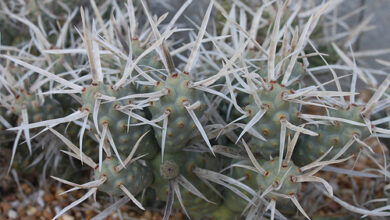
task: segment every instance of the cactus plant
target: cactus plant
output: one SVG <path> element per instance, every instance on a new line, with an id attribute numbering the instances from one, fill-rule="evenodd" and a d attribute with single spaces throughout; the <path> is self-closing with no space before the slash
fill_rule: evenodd
<path id="1" fill-rule="evenodd" d="M 55 214 L 55 219 L 96 193 L 107 201 L 123 197 L 95 217 L 102 220 L 130 199 L 141 210 L 159 208 L 167 220 L 174 210 L 180 210 L 188 219 L 290 219 L 297 215 L 315 219 L 333 218 L 360 215 L 380 218 L 390 216 L 387 206 L 382 204 L 387 198 L 362 195 L 362 205 L 357 207 L 346 202 L 359 187 L 354 178 L 376 179 L 373 191 L 386 192 L 388 181 L 387 151 L 383 148 L 373 150 L 366 139 L 390 136 L 389 128 L 381 125 L 390 121 L 384 111 L 388 106 L 389 76 L 380 84 L 371 79 L 370 70 L 362 69 L 337 42 L 325 42 L 317 48 L 328 21 L 320 19 L 338 5 L 340 1 L 327 1 L 315 7 L 304 1 L 262 1 L 252 5 L 250 1 L 210 1 L 201 24 L 196 31 L 174 26 L 179 17 L 185 15 L 191 1 L 186 1 L 167 24 L 165 15 L 156 18 L 151 14 L 145 1 L 124 3 L 116 0 L 81 2 L 85 6 L 78 11 L 74 2 L 44 1 L 34 0 L 21 5 L 0 1 L 2 6 L 0 19 L 10 24 L 20 24 L 30 29 L 21 36 L 20 42 L 8 40 L 7 54 L 0 55 L 0 136 L 1 150 L 10 154 L 14 165 L 7 170 L 18 170 L 23 176 L 23 167 L 43 163 L 42 176 L 46 177 L 46 169 L 58 166 L 61 172 L 49 172 L 54 180 L 74 188 L 67 191 L 88 190 L 85 194 Z M 374 162 L 376 167 L 368 169 L 376 174 L 347 169 L 360 162 L 352 159 L 356 154 Z M 363 101 L 356 98 L 356 82 L 358 78 L 374 91 L 368 100 Z M 187 31 L 194 40 L 183 45 L 176 43 L 171 37 L 174 33 Z M 331 176 L 336 173 L 351 177 L 354 189 L 348 190 Z M 313 204 L 326 207 L 330 203 L 339 205 L 340 212 L 333 214 L 318 212 Z M 352 76 L 338 76 L 339 72 L 330 67 L 328 62 L 341 64 L 332 67 L 353 70 Z M 74 167 L 74 173 L 89 172 L 90 177 L 68 176 L 61 170 Z M 323 82 L 312 73 L 317 70 L 329 71 L 330 80 Z M 217 13 L 216 32 L 209 31 L 207 25 L 212 22 L 212 13 Z M 322 47 L 335 54 L 329 59 L 324 59 Z M 16 136 L 13 143 L 8 144 L 6 132 Z M 345 77 L 352 78 L 346 89 L 342 84 Z M 28 147 L 16 150 L 21 140 L 25 141 Z M 142 13 L 145 17 L 145 26 L 140 22 Z M 68 167 L 69 158 L 77 162 Z M 44 16 L 51 10 L 56 16 Z M 89 182 L 79 184 L 89 177 Z M 212 42 L 206 48 L 204 42 Z M 63 7 L 52 7 L 56 3 Z"/>

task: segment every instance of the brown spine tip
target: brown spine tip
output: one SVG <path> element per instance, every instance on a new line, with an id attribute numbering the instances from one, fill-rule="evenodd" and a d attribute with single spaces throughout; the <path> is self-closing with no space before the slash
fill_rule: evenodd
<path id="1" fill-rule="evenodd" d="M 270 104 L 266 103 L 264 103 L 261 105 L 261 109 L 265 110 L 263 109 L 268 110 L 271 108 Z"/>
<path id="2" fill-rule="evenodd" d="M 295 183 L 297 180 L 298 179 L 294 176 L 290 176 L 289 180 L 291 181 L 289 182 Z"/>
<path id="3" fill-rule="evenodd" d="M 179 122 L 178 125 L 179 128 L 183 128 L 185 124 L 183 123 L 185 122 Z"/>
<path id="4" fill-rule="evenodd" d="M 279 122 L 284 119 L 287 119 L 287 116 L 283 114 L 279 117 Z"/>
<path id="5" fill-rule="evenodd" d="M 358 136 L 356 137 L 360 137 L 360 133 L 356 131 L 355 131 L 351 134 Z M 372 126 L 374 125 L 370 125 Z M 374 127 L 372 127 L 372 128 L 373 128 Z"/>
<path id="6" fill-rule="evenodd" d="M 189 170 L 188 171 L 192 174 L 193 174 L 193 170 L 196 168 L 195 164 L 192 163 L 189 167 Z"/>
<path id="7" fill-rule="evenodd" d="M 189 75 L 189 72 L 185 71 L 184 70 L 183 74 L 188 75 Z"/>
<path id="8" fill-rule="evenodd" d="M 181 101 L 181 102 L 183 105 L 187 103 L 189 100 L 187 98 L 183 98 Z"/>
<path id="9" fill-rule="evenodd" d="M 178 77 L 178 73 L 173 73 L 172 75 L 171 73 L 171 78 L 177 78 Z"/>

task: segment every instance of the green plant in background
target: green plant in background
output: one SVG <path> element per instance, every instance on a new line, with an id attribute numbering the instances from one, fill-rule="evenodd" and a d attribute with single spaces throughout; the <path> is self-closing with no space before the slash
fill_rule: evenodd
<path id="1" fill-rule="evenodd" d="M 389 121 L 382 111 L 388 107 L 386 90 L 390 83 L 389 77 L 380 84 L 368 81 L 370 73 L 362 72 L 336 44 L 317 45 L 310 37 L 321 38 L 321 33 L 328 11 L 337 7 L 340 2 L 329 1 L 315 7 L 300 1 L 260 1 L 259 5 L 244 1 L 210 1 L 203 20 L 195 32 L 188 32 L 192 41 L 186 44 L 178 44 L 171 39 L 171 34 L 190 30 L 174 26 L 177 20 L 191 4 L 187 0 L 178 10 L 172 20 L 162 26 L 166 14 L 159 17 L 151 15 L 145 2 L 124 2 L 114 0 L 82 2 L 79 19 L 76 5 L 71 2 L 54 2 L 62 6 L 60 11 L 53 10 L 52 2 L 36 1 L 21 5 L 0 1 L 3 7 L 1 19 L 11 24 L 23 24 L 29 31 L 20 36 L 21 40 L 17 43 L 6 40 L 10 45 L 1 56 L 0 77 L 0 142 L 3 149 L 11 154 L 10 169 L 18 169 L 25 162 L 33 164 L 44 163 L 44 167 L 64 167 L 70 172 L 81 173 L 81 165 L 90 173 L 90 180 L 77 175 L 71 177 L 57 171 L 52 178 L 77 190 L 88 190 L 85 194 L 57 213 L 55 219 L 101 190 L 99 197 L 126 197 L 142 210 L 149 209 L 160 201 L 165 202 L 164 219 L 168 219 L 174 209 L 180 210 L 190 219 L 256 219 L 293 218 L 297 215 L 315 219 L 334 218 L 330 216 L 316 216 L 317 207 L 326 206 L 329 198 L 344 208 L 336 216 L 352 216 L 365 215 L 375 218 L 390 216 L 387 206 L 380 203 L 384 198 L 364 202 L 373 206 L 356 207 L 339 198 L 339 193 L 345 193 L 342 185 L 327 177 L 324 172 L 342 172 L 348 175 L 366 175 L 364 171 L 353 171 L 332 166 L 348 166 L 355 154 L 364 155 L 375 161 L 379 168 L 369 168 L 379 173 L 378 181 L 387 185 L 388 169 L 378 158 L 389 158 L 385 150 L 382 155 L 375 154 L 365 139 L 369 137 L 386 137 L 390 131 L 381 125 Z M 366 103 L 357 99 L 356 80 L 365 82 L 374 91 Z M 353 72 L 352 76 L 338 76 L 338 72 L 328 68 L 324 60 L 330 64 L 340 62 L 340 57 Z M 101 220 L 120 208 L 121 203 L 116 203 L 95 217 Z M 329 79 L 321 82 L 312 72 L 314 68 L 329 71 Z M 206 28 L 212 19 L 215 13 L 216 33 L 207 33 Z M 351 78 L 348 88 L 341 87 L 342 78 Z M 147 24 L 138 23 L 141 12 L 147 17 Z M 16 134 L 15 140 L 8 142 L 5 132 Z M 67 160 L 81 162 L 67 168 Z M 314 113 L 307 111 L 313 106 L 320 109 Z M 202 45 L 209 41 L 213 45 L 207 49 Z M 334 53 L 327 59 L 320 53 Z M 48 12 L 55 13 L 55 17 L 43 15 Z M 23 160 L 26 154 L 25 148 L 31 160 Z M 312 15 L 307 17 L 307 10 L 312 10 Z M 318 206 L 310 207 L 314 200 Z M 32 18 L 33 12 L 41 15 Z M 143 195 L 152 196 L 146 201 Z M 325 51 L 320 48 L 332 48 Z"/>

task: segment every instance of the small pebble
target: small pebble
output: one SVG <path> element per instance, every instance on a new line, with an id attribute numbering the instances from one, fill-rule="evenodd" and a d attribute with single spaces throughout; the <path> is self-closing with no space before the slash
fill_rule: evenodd
<path id="1" fill-rule="evenodd" d="M 25 194 L 30 194 L 32 191 L 31 187 L 27 184 L 25 183 L 24 182 L 21 186 L 22 189 Z"/>
<path id="2" fill-rule="evenodd" d="M 184 219 L 184 217 L 183 213 L 179 212 L 178 212 L 175 219 L 179 220 Z"/>
<path id="3" fill-rule="evenodd" d="M 152 220 L 160 220 L 161 218 L 161 217 L 158 213 L 154 213 L 153 216 Z"/>
<path id="4" fill-rule="evenodd" d="M 0 205 L 1 208 L 4 213 L 8 212 L 8 211 L 11 207 L 9 203 L 3 202 L 1 202 Z"/>
<path id="5" fill-rule="evenodd" d="M 28 207 L 22 206 L 18 206 L 17 209 L 17 213 L 22 216 L 25 216 L 26 214 L 26 208 Z"/>
<path id="6" fill-rule="evenodd" d="M 76 219 L 72 216 L 65 214 L 61 216 L 62 220 L 73 220 Z"/>
<path id="7" fill-rule="evenodd" d="M 82 219 L 83 218 L 83 214 L 79 211 L 77 211 L 74 216 L 76 219 Z"/>
<path id="8" fill-rule="evenodd" d="M 36 214 L 37 212 L 37 208 L 33 207 L 29 207 L 27 210 L 27 212 L 26 212 L 28 216 L 32 216 Z"/>
<path id="9" fill-rule="evenodd" d="M 88 220 L 94 217 L 96 214 L 93 210 L 87 210 L 85 211 L 86 219 Z"/>
<path id="10" fill-rule="evenodd" d="M 14 219 L 18 218 L 18 213 L 12 209 L 11 208 L 8 212 L 8 216 L 10 219 Z"/>
<path id="11" fill-rule="evenodd" d="M 42 215 L 45 219 L 52 219 L 54 217 L 53 213 L 50 208 L 51 207 L 47 207 L 43 210 Z"/>
<path id="12" fill-rule="evenodd" d="M 143 216 L 143 218 L 150 219 L 152 219 L 152 215 L 151 211 L 147 210 L 147 212 L 146 210 Z"/>
<path id="13" fill-rule="evenodd" d="M 43 197 L 44 201 L 49 204 L 50 203 L 54 200 L 54 196 L 50 193 L 46 192 Z"/>

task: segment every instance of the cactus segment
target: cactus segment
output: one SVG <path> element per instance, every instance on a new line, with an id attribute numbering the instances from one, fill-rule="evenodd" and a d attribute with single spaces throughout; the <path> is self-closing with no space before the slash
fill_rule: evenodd
<path id="1" fill-rule="evenodd" d="M 56 100 L 47 98 L 42 104 L 35 93 L 30 93 L 22 89 L 19 94 L 15 98 L 15 100 L 11 108 L 13 114 L 18 115 L 19 119 L 18 118 L 19 124 L 22 120 L 22 109 L 24 108 L 27 110 L 29 122 L 37 122 L 45 120 L 54 119 L 62 116 L 62 108 Z"/>
<path id="2" fill-rule="evenodd" d="M 176 74 L 170 74 L 164 82 L 158 82 L 154 88 L 154 91 L 166 90 L 167 94 L 163 96 L 157 101 L 151 102 L 149 109 L 154 119 L 157 118 L 164 114 L 168 114 L 168 122 L 166 134 L 165 152 L 170 153 L 175 153 L 186 147 L 188 142 L 190 139 L 196 126 L 195 122 L 193 121 L 186 108 L 186 105 L 190 105 L 199 101 L 200 105 L 193 111 L 199 116 L 204 111 L 205 107 L 203 100 L 202 93 L 194 88 L 189 88 L 190 78 L 187 74 Z M 161 148 L 162 146 L 162 137 L 163 133 L 162 129 L 154 128 L 156 138 Z M 161 122 L 159 122 L 160 126 Z"/>
<path id="3" fill-rule="evenodd" d="M 257 131 L 268 141 L 264 141 L 254 137 L 249 141 L 248 145 L 253 153 L 261 153 L 264 157 L 275 156 L 279 154 L 281 124 L 281 120 L 286 120 L 292 123 L 298 121 L 298 105 L 289 101 L 284 99 L 285 95 L 292 94 L 293 92 L 283 87 L 277 83 L 271 83 L 271 88 L 268 90 L 259 90 L 258 95 L 262 103 L 260 108 L 255 102 L 253 96 L 250 97 L 250 105 L 246 106 L 245 111 L 249 114 L 248 121 L 250 121 L 260 110 L 266 110 L 264 116 L 252 127 Z M 288 131 L 286 135 L 292 135 Z"/>
<path id="4" fill-rule="evenodd" d="M 98 112 L 97 121 L 98 128 L 93 128 L 101 130 L 104 124 L 107 124 L 112 135 L 117 148 L 120 154 L 124 155 L 128 155 L 131 151 L 137 140 L 146 132 L 152 129 L 147 125 L 136 126 L 128 128 L 128 116 L 117 109 L 121 104 L 127 104 L 123 101 L 108 101 L 110 102 L 100 104 Z M 112 87 L 106 86 L 101 83 L 93 84 L 85 89 L 82 94 L 82 99 L 83 103 L 82 110 L 85 110 L 91 113 L 90 116 L 93 121 L 93 113 L 95 110 L 96 101 L 99 97 L 99 95 L 103 95 L 114 98 L 120 98 L 122 94 L 131 94 L 132 90 L 123 88 L 119 91 L 115 91 Z M 155 155 L 157 151 L 157 145 L 153 137 L 152 133 L 148 133 L 142 140 L 140 147 L 137 150 L 136 155 L 147 154 L 144 159 L 152 159 Z M 140 121 L 131 117 L 130 124 L 140 123 Z M 144 117 L 145 117 L 145 113 L 141 111 L 134 111 Z"/>
<path id="5" fill-rule="evenodd" d="M 107 158 L 103 162 L 101 171 L 100 173 L 96 167 L 95 172 L 95 179 L 97 180 L 106 177 L 106 181 L 98 187 L 98 190 L 105 192 L 110 195 L 122 195 L 123 193 L 119 186 L 122 185 L 126 187 L 131 193 L 131 194 L 136 195 L 149 186 L 153 181 L 153 176 L 151 170 L 147 167 L 143 166 L 137 162 L 133 162 L 125 168 L 119 171 L 115 168 L 120 164 L 118 160 L 114 158 Z"/>
<path id="6" fill-rule="evenodd" d="M 365 126 L 359 126 L 350 124 L 345 122 L 334 121 L 327 125 L 320 124 L 315 131 L 320 134 L 317 136 L 311 136 L 303 135 L 301 139 L 298 143 L 293 155 L 293 162 L 299 165 L 305 165 L 312 162 L 324 154 L 333 146 L 333 148 L 324 159 L 328 160 L 334 157 L 354 136 L 362 141 L 370 135 L 368 128 Z M 346 119 L 364 124 L 361 114 L 363 107 L 351 105 L 346 109 L 329 109 L 329 116 L 339 118 Z M 350 155 L 359 151 L 359 143 L 353 143 L 343 155 Z"/>
<path id="7" fill-rule="evenodd" d="M 260 175 L 257 175 L 256 180 L 259 188 L 264 192 L 268 187 L 272 187 L 274 190 L 269 193 L 265 195 L 265 198 L 271 199 L 279 202 L 287 199 L 280 197 L 273 193 L 273 192 L 284 195 L 291 196 L 296 196 L 300 190 L 301 184 L 295 181 L 297 176 L 301 175 L 301 171 L 294 163 L 290 161 L 290 163 L 286 165 L 282 165 L 279 170 L 278 158 L 273 159 L 273 160 L 263 163 L 262 166 L 267 172 L 264 176 Z"/>

